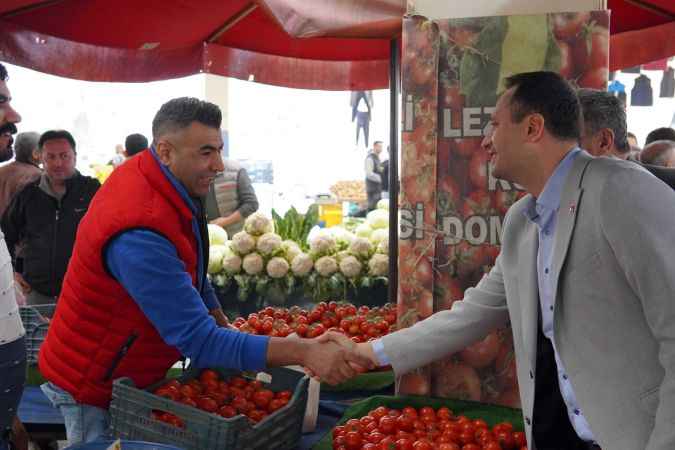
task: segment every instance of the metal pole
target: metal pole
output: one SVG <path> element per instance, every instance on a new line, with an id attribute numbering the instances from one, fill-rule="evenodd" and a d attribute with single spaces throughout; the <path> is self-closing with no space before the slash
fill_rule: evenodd
<path id="1" fill-rule="evenodd" d="M 388 302 L 397 303 L 398 273 L 398 200 L 399 194 L 398 159 L 399 151 L 398 147 L 399 137 L 399 98 L 401 65 L 399 49 L 400 37 L 390 40 L 390 55 L 389 78 L 390 100 L 389 179 L 389 271 Z"/>

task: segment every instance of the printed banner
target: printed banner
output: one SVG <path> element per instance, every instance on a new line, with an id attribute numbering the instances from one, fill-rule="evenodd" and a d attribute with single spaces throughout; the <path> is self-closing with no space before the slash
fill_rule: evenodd
<path id="1" fill-rule="evenodd" d="M 465 289 L 474 286 L 490 268 L 499 252 L 502 223 L 507 209 L 525 193 L 518 185 L 493 177 L 487 153 L 480 145 L 499 95 L 503 92 L 505 78 L 516 73 L 543 70 L 557 71 L 578 86 L 605 89 L 608 76 L 608 11 L 587 12 L 439 20 L 431 21 L 419 16 L 404 19 L 402 67 L 403 111 L 400 215 L 398 314 L 400 327 L 410 326 L 437 311 L 450 308 L 454 302 L 462 299 Z M 505 328 L 491 333 L 483 340 L 429 367 L 419 369 L 398 380 L 398 392 L 470 400 L 519 407 L 519 401 L 511 329 Z"/>

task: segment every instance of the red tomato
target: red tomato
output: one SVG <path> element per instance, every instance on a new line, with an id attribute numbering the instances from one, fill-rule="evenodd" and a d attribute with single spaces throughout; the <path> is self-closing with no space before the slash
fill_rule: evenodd
<path id="1" fill-rule="evenodd" d="M 455 443 L 442 443 L 438 445 L 438 450 L 461 450 L 461 447 Z"/>
<path id="2" fill-rule="evenodd" d="M 386 436 L 382 433 L 378 431 L 374 431 L 365 436 L 365 437 L 368 441 L 368 442 L 376 444 L 380 443 L 385 437 Z"/>
<path id="3" fill-rule="evenodd" d="M 552 22 L 554 34 L 558 39 L 565 40 L 569 40 L 575 38 L 581 31 L 590 18 L 590 13 L 586 12 L 580 12 L 578 13 L 560 13 L 552 14 Z"/>
<path id="4" fill-rule="evenodd" d="M 410 416 L 404 414 L 400 414 L 396 419 L 396 425 L 399 430 L 403 430 L 404 431 L 409 432 L 413 431 L 413 418 Z"/>
<path id="5" fill-rule="evenodd" d="M 204 381 L 203 380 L 202 385 L 205 391 L 209 392 L 214 391 L 218 391 L 219 389 L 219 384 L 218 380 L 214 379 L 208 379 Z"/>
<path id="6" fill-rule="evenodd" d="M 345 434 L 345 444 L 348 449 L 352 450 L 356 450 L 360 449 L 363 441 L 362 436 L 359 432 L 354 431 L 350 431 Z"/>
<path id="7" fill-rule="evenodd" d="M 179 391 L 182 385 L 179 381 L 175 379 L 172 379 L 168 381 L 161 387 L 167 387 L 171 386 L 175 387 Z"/>
<path id="8" fill-rule="evenodd" d="M 607 29 L 598 27 L 594 27 L 585 32 L 577 42 L 573 49 L 574 61 L 577 68 L 586 72 L 592 69 L 602 68 L 606 68 L 608 64 L 608 36 Z"/>
<path id="9" fill-rule="evenodd" d="M 462 446 L 462 450 L 481 450 L 481 447 L 478 445 L 474 443 L 470 443 Z"/>
<path id="10" fill-rule="evenodd" d="M 253 394 L 252 399 L 255 405 L 259 408 L 263 409 L 267 409 L 270 403 L 274 398 L 274 393 L 270 390 L 266 389 L 262 389 L 257 391 Z"/>
<path id="11" fill-rule="evenodd" d="M 376 444 L 368 442 L 361 446 L 361 450 L 378 450 L 379 447 Z"/>
<path id="12" fill-rule="evenodd" d="M 394 434 L 396 431 L 396 420 L 394 417 L 387 415 L 384 416 L 379 419 L 378 427 L 382 433 L 390 435 Z"/>
<path id="13" fill-rule="evenodd" d="M 495 439 L 499 442 L 503 449 L 507 450 L 516 449 L 516 443 L 512 432 L 508 431 L 500 431 L 495 433 Z"/>
<path id="14" fill-rule="evenodd" d="M 518 431 L 513 433 L 514 440 L 517 446 L 518 447 L 527 446 L 526 437 L 524 432 L 522 432 Z"/>
<path id="15" fill-rule="evenodd" d="M 212 398 L 207 396 L 197 397 L 196 401 L 198 408 L 208 412 L 214 412 L 218 410 L 218 405 L 216 401 Z"/>
<path id="16" fill-rule="evenodd" d="M 274 399 L 270 401 L 268 406 L 268 410 L 270 413 L 275 411 L 285 406 L 285 404 L 282 399 Z"/>
<path id="17" fill-rule="evenodd" d="M 345 426 L 345 430 L 348 432 L 353 431 L 361 433 L 363 429 L 363 427 L 361 423 L 358 419 L 351 419 L 346 422 Z"/>
<path id="18" fill-rule="evenodd" d="M 413 449 L 416 450 L 432 450 L 434 449 L 434 445 L 427 440 L 425 439 L 419 439 L 413 443 Z"/>
<path id="19" fill-rule="evenodd" d="M 267 413 L 258 409 L 254 409 L 250 411 L 247 415 L 252 421 L 256 423 L 259 422 L 264 419 L 267 415 Z"/>
<path id="20" fill-rule="evenodd" d="M 501 445 L 498 442 L 494 441 L 490 441 L 483 445 L 483 450 L 503 450 Z"/>
<path id="21" fill-rule="evenodd" d="M 250 409 L 248 401 L 243 397 L 234 397 L 231 403 L 232 408 L 233 407 L 240 413 L 246 414 Z"/>
<path id="22" fill-rule="evenodd" d="M 418 413 L 416 409 L 411 407 L 405 407 L 402 409 L 402 413 L 403 415 L 415 418 L 418 417 Z"/>
<path id="23" fill-rule="evenodd" d="M 275 394 L 275 398 L 290 400 L 290 399 L 292 396 L 292 395 L 291 391 L 287 390 L 282 390 L 284 391 L 280 391 Z"/>
<path id="24" fill-rule="evenodd" d="M 463 444 L 464 445 L 468 444 L 476 442 L 475 441 L 475 436 L 474 432 L 468 431 L 461 431 L 458 437 L 459 442 Z"/>
<path id="25" fill-rule="evenodd" d="M 222 417 L 226 418 L 230 418 L 236 416 L 237 414 L 237 410 L 233 407 L 230 405 L 225 405 L 219 408 L 218 414 Z"/>
<path id="26" fill-rule="evenodd" d="M 608 79 L 608 72 L 606 68 L 595 68 L 587 72 L 579 79 L 578 83 L 580 87 L 583 87 L 597 89 L 605 89 Z"/>
<path id="27" fill-rule="evenodd" d="M 369 412 L 369 415 L 373 416 L 376 420 L 378 420 L 387 415 L 388 415 L 388 410 L 385 406 L 381 406 Z"/>
<path id="28" fill-rule="evenodd" d="M 449 420 L 453 418 L 453 411 L 446 407 L 442 407 L 437 410 L 436 415 L 439 420 Z"/>
<path id="29" fill-rule="evenodd" d="M 213 370 L 209 369 L 207 369 L 202 371 L 199 377 L 200 381 L 203 383 L 207 380 L 212 380 L 218 382 L 219 380 L 219 376 L 217 372 Z"/>
<path id="30" fill-rule="evenodd" d="M 247 386 L 248 382 L 244 378 L 240 377 L 234 377 L 230 380 L 230 384 L 235 387 L 239 388 L 243 388 Z"/>
<path id="31" fill-rule="evenodd" d="M 188 406 L 194 407 L 196 408 L 197 407 L 197 403 L 195 402 L 193 398 L 187 397 L 182 397 L 180 400 L 180 402 Z"/>
<path id="32" fill-rule="evenodd" d="M 507 422 L 501 422 L 494 426 L 492 431 L 495 435 L 500 432 L 507 432 L 512 433 L 513 431 L 513 426 L 511 423 Z"/>

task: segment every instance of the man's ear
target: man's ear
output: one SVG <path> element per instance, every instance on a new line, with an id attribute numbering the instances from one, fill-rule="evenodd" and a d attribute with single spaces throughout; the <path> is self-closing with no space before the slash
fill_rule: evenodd
<path id="1" fill-rule="evenodd" d="M 545 121 L 542 115 L 536 113 L 530 115 L 524 119 L 526 121 L 527 129 L 527 142 L 534 142 L 539 141 L 542 137 L 545 130 Z"/>
<path id="2" fill-rule="evenodd" d="M 610 129 L 606 128 L 601 131 L 601 140 L 600 144 L 603 149 L 608 153 L 613 149 L 614 143 L 614 132 Z"/>
<path id="3" fill-rule="evenodd" d="M 167 165 L 171 162 L 171 154 L 172 148 L 171 144 L 166 141 L 161 140 L 157 142 L 156 148 L 156 152 L 162 164 Z"/>

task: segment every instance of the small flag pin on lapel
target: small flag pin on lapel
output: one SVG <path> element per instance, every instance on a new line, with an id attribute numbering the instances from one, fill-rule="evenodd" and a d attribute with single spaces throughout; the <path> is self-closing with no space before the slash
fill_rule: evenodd
<path id="1" fill-rule="evenodd" d="M 576 206 L 575 204 L 571 204 L 569 207 L 569 213 L 572 215 L 574 215 L 576 210 Z"/>

